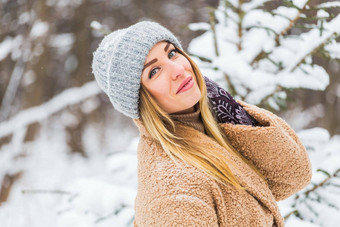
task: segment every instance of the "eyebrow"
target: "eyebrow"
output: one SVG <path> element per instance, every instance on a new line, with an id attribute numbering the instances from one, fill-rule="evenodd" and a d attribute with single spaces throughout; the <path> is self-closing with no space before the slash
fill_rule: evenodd
<path id="1" fill-rule="evenodd" d="M 168 42 L 164 49 L 165 53 L 167 51 L 170 45 L 170 43 Z"/>
<path id="2" fill-rule="evenodd" d="M 152 64 L 156 62 L 157 62 L 157 58 L 156 58 L 152 60 L 146 64 L 144 66 L 142 71 L 145 71 L 143 70 Z"/>

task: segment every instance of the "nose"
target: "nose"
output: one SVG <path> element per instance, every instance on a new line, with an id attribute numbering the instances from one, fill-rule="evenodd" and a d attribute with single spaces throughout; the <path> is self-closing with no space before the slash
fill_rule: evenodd
<path id="1" fill-rule="evenodd" d="M 174 62 L 172 61 L 169 66 L 170 70 L 169 70 L 172 80 L 176 80 L 179 77 L 184 75 L 184 70 L 185 72 L 183 65 L 179 64 L 180 63 Z"/>

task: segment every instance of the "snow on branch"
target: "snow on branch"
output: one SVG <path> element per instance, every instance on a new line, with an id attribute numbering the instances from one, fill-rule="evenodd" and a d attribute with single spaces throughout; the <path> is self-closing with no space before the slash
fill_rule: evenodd
<path id="1" fill-rule="evenodd" d="M 263 5 L 265 3 L 269 1 L 270 0 L 254 0 L 249 2 L 248 2 L 242 5 L 242 10 L 245 12 L 247 12 L 256 8 Z"/>
<path id="2" fill-rule="evenodd" d="M 302 6 L 301 4 L 301 9 L 297 10 L 295 15 L 291 19 L 287 19 L 289 20 L 289 23 L 279 31 L 275 32 L 275 30 L 274 29 L 266 28 L 272 31 L 274 31 L 275 35 L 275 38 L 274 38 L 276 46 L 280 46 L 280 38 L 284 36 L 290 29 L 292 29 L 298 19 L 300 19 L 303 14 L 302 13 L 303 10 L 305 10 L 309 1 L 306 1 Z M 254 66 L 254 64 L 263 58 L 263 57 L 268 55 L 265 50 L 262 50 L 250 61 L 252 66 Z M 281 12 L 283 9 L 284 8 L 280 8 Z"/>
<path id="3" fill-rule="evenodd" d="M 30 124 L 41 121 L 47 118 L 53 114 L 65 108 L 65 107 L 79 103 L 90 97 L 94 96 L 100 93 L 100 90 L 96 82 L 97 81 L 91 81 L 78 88 L 71 88 L 67 89 L 47 102 L 38 106 L 26 109 L 20 112 L 8 121 L 0 123 L 0 138 L 4 137 L 12 133 L 18 129 L 25 127 Z"/>
<path id="4" fill-rule="evenodd" d="M 308 1 L 303 5 L 302 9 L 298 10 L 297 15 L 291 20 L 290 21 L 289 25 L 283 29 L 280 33 L 276 35 L 275 40 L 276 43 L 279 44 L 279 39 L 284 35 L 293 27 L 297 20 L 301 17 L 302 13 L 302 12 L 307 6 Z"/>
<path id="5" fill-rule="evenodd" d="M 324 23 L 324 29 L 322 35 L 320 35 L 320 31 L 316 29 L 314 29 L 302 35 L 300 35 L 306 37 L 304 41 L 304 46 L 300 52 L 296 54 L 296 56 L 294 60 L 292 60 L 290 65 L 286 67 L 285 71 L 287 72 L 291 72 L 295 70 L 303 61 L 309 55 L 314 53 L 317 49 L 325 44 L 335 35 L 339 35 L 340 33 L 340 15 L 338 15 L 338 16 L 328 23 Z"/>
<path id="6" fill-rule="evenodd" d="M 317 8 L 327 8 L 340 7 L 340 2 L 327 2 L 317 5 Z"/>

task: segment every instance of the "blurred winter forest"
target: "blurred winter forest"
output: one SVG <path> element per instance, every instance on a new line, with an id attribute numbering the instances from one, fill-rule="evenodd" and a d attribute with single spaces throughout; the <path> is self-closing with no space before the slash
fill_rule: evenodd
<path id="1" fill-rule="evenodd" d="M 123 28 L 142 20 L 155 20 L 171 30 L 180 40 L 183 46 L 199 66 L 204 75 L 213 79 L 229 91 L 234 97 L 270 110 L 284 119 L 294 128 L 310 154 L 314 174 L 311 185 L 285 201 L 280 201 L 279 206 L 288 226 L 314 226 L 337 227 L 340 221 L 340 113 L 340 1 L 302 0 L 271 1 L 267 0 L 173 0 L 110 0 L 0 0 L 0 226 L 12 227 L 31 226 L 90 226 L 132 226 L 134 215 L 133 209 L 137 186 L 137 169 L 136 150 L 138 142 L 138 131 L 131 120 L 113 109 L 109 99 L 99 90 L 91 71 L 92 54 L 105 34 L 116 29 Z"/>

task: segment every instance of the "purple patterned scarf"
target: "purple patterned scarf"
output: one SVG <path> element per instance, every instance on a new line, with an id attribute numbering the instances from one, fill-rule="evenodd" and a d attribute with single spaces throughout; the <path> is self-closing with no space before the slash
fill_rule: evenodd
<path id="1" fill-rule="evenodd" d="M 227 91 L 222 88 L 214 81 L 204 76 L 205 81 L 207 88 L 207 95 L 218 122 L 219 123 L 226 123 L 226 122 L 234 124 L 240 124 L 256 126 L 261 126 L 261 124 L 248 114 L 244 108 L 234 100 L 234 99 Z"/>

